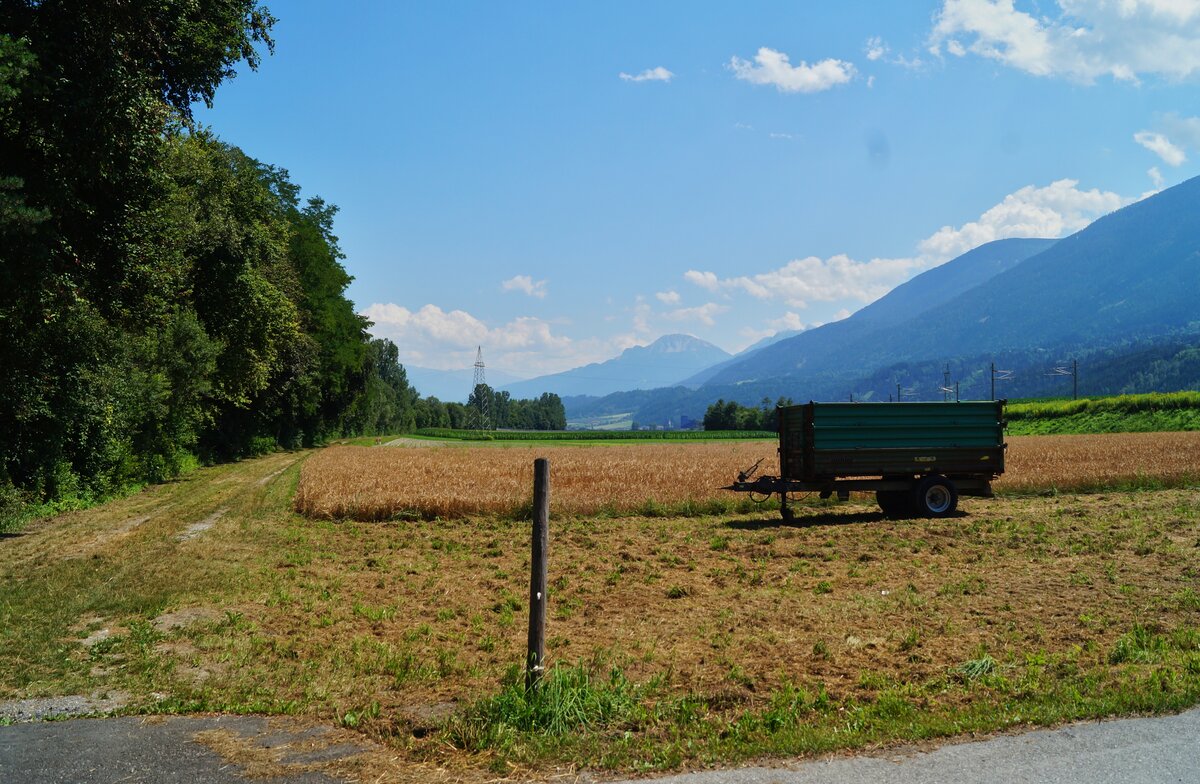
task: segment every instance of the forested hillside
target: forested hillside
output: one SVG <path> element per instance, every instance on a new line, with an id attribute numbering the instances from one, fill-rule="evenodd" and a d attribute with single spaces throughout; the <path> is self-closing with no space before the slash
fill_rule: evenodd
<path id="1" fill-rule="evenodd" d="M 334 435 L 379 432 L 450 423 L 452 406 L 418 398 L 408 385 L 395 345 L 371 338 L 344 292 L 350 282 L 333 228 L 336 207 L 316 197 L 305 198 L 284 169 L 254 160 L 191 121 L 194 102 L 211 103 L 218 87 L 241 64 L 255 70 L 272 45 L 273 16 L 254 0 L 212 0 L 206 3 L 7 1 L 0 3 L 0 389 L 0 510 L 31 501 L 95 498 L 132 484 L 169 478 L 191 463 L 235 458 L 275 448 L 310 445 Z"/>

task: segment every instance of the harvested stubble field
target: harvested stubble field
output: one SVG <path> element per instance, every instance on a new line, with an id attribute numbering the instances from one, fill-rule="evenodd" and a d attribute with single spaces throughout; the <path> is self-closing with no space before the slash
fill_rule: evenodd
<path id="1" fill-rule="evenodd" d="M 532 465 L 534 457 L 547 456 L 551 461 L 554 510 L 566 514 L 695 512 L 749 510 L 750 501 L 718 488 L 731 482 L 737 471 L 763 459 L 762 473 L 778 473 L 775 441 L 733 443 L 575 447 L 535 446 L 485 450 L 457 447 L 423 449 L 343 447 L 324 450 L 305 462 L 295 508 L 310 517 L 329 519 L 385 520 L 400 517 L 449 518 L 475 514 L 520 514 L 531 503 Z M 1200 432 L 1010 437 L 1006 474 L 995 486 L 998 493 L 1089 491 L 1115 487 L 1177 487 L 1200 484 Z"/>

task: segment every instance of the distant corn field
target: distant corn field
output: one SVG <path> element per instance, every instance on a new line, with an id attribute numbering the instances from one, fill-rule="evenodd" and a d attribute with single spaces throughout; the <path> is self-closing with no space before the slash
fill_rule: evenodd
<path id="1" fill-rule="evenodd" d="M 483 447 L 392 448 L 332 447 L 313 455 L 303 467 L 295 504 L 297 510 L 311 517 L 383 520 L 400 516 L 437 517 L 519 513 L 531 504 L 532 464 L 535 457 L 550 458 L 553 510 L 561 514 L 624 513 L 653 510 L 657 504 L 671 511 L 693 504 L 698 510 L 727 511 L 746 497 L 718 489 L 734 480 L 736 473 L 762 459 L 759 473 L 778 474 L 778 463 L 774 441 L 700 444 L 691 443 L 581 447 L 532 446 L 500 449 Z M 1009 437 L 1006 475 L 995 485 L 998 492 L 1077 491 L 1129 487 L 1174 487 L 1200 484 L 1200 432 Z"/>

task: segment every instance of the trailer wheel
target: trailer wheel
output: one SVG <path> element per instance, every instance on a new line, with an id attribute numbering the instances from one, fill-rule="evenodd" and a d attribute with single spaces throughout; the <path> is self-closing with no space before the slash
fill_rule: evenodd
<path id="1" fill-rule="evenodd" d="M 876 500 L 885 516 L 891 518 L 904 518 L 913 516 L 912 496 L 910 492 L 893 490 L 889 491 L 881 490 L 876 492 Z"/>
<path id="2" fill-rule="evenodd" d="M 957 509 L 958 494 L 954 484 L 946 478 L 941 476 L 931 476 L 923 479 L 918 483 L 913 493 L 913 501 L 917 514 L 924 517 L 945 517 L 951 515 Z"/>

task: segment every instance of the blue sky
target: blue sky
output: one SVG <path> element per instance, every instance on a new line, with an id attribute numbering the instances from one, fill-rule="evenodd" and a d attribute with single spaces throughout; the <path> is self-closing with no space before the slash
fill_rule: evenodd
<path id="1" fill-rule="evenodd" d="M 686 331 L 733 352 L 778 329 L 804 328 L 846 316 L 912 276 L 988 240 L 1012 236 L 1063 236 L 1132 200 L 1195 175 L 1200 154 L 1200 0 L 1092 0 L 787 3 L 330 2 L 274 0 L 276 52 L 226 85 L 199 119 L 256 158 L 287 168 L 304 190 L 341 206 L 337 222 L 356 307 L 376 321 L 375 333 L 396 340 L 405 364 L 436 368 L 470 367 L 480 343 L 489 367 L 527 377 L 601 360 L 665 334 Z"/>

